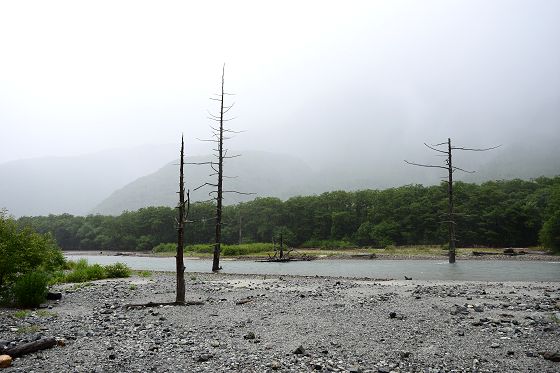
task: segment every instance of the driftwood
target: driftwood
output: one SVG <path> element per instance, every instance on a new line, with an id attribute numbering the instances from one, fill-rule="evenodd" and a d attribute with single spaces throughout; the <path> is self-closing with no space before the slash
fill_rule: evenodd
<path id="1" fill-rule="evenodd" d="M 149 307 L 170 306 L 185 306 L 198 305 L 202 305 L 205 303 L 201 301 L 186 301 L 184 302 L 152 302 L 137 304 L 126 304 L 125 307 L 130 308 L 140 308 Z"/>
<path id="2" fill-rule="evenodd" d="M 245 298 L 240 300 L 239 300 L 235 302 L 236 305 L 240 305 L 245 304 L 252 301 L 254 299 L 250 298 Z"/>
<path id="3" fill-rule="evenodd" d="M 43 338 L 32 342 L 26 343 L 10 348 L 3 350 L 2 353 L 10 356 L 13 358 L 21 356 L 26 354 L 35 352 L 41 350 L 51 348 L 57 344 L 56 338 L 50 337 L 46 337 L 48 338 Z"/>
<path id="4" fill-rule="evenodd" d="M 504 249 L 502 253 L 496 252 L 484 252 L 474 251 L 473 250 L 472 255 L 477 256 L 493 256 L 500 255 L 513 256 L 524 255 L 528 253 L 523 250 L 516 251 L 513 249 Z"/>
<path id="5" fill-rule="evenodd" d="M 289 257 L 277 258 L 273 256 L 266 259 L 256 260 L 256 262 L 281 262 L 302 261 L 311 261 L 317 259 L 315 258 L 317 257 L 313 256 L 301 255 L 303 256 L 293 257 Z"/>

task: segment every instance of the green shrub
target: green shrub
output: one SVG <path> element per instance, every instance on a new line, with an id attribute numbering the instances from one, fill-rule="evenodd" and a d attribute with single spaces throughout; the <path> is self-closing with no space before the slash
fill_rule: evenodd
<path id="1" fill-rule="evenodd" d="M 161 243 L 151 249 L 153 253 L 170 252 L 175 252 L 177 248 L 177 244 L 175 243 Z"/>
<path id="2" fill-rule="evenodd" d="M 273 244 L 269 243 L 249 243 L 251 244 L 231 245 L 221 245 L 221 251 L 224 256 L 235 256 L 255 254 L 274 250 Z"/>
<path id="3" fill-rule="evenodd" d="M 46 300 L 48 279 L 49 279 L 47 274 L 43 272 L 30 272 L 20 277 L 15 283 L 13 287 L 13 294 L 18 305 L 22 307 L 36 307 Z"/>
<path id="4" fill-rule="evenodd" d="M 62 253 L 56 244 L 52 236 L 48 234 L 40 234 L 27 227 L 23 228 L 19 228 L 13 218 L 9 217 L 5 210 L 0 209 L 0 302 L 5 304 L 10 302 L 12 298 L 12 288 L 17 281 L 30 281 L 31 277 L 26 277 L 26 274 L 33 273 L 43 273 L 46 277 L 46 274 L 60 269 L 64 266 L 65 260 Z M 38 277 L 33 277 L 33 279 L 38 279 Z"/>
<path id="5" fill-rule="evenodd" d="M 105 272 L 107 277 L 110 278 L 119 278 L 130 277 L 131 273 L 131 271 L 129 267 L 125 264 L 118 262 L 117 263 L 110 265 L 106 265 L 105 268 Z"/>
<path id="6" fill-rule="evenodd" d="M 72 272 L 68 273 L 65 277 L 64 282 L 83 282 L 95 280 L 103 279 L 107 278 L 107 274 L 104 267 L 98 264 L 89 265 L 86 259 L 80 259 L 76 264 Z"/>

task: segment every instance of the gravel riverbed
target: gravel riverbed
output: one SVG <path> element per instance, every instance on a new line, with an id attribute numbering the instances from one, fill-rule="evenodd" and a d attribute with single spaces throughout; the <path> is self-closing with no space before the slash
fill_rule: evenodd
<path id="1" fill-rule="evenodd" d="M 98 281 L 84 285 L 64 284 L 53 289 L 62 292 L 63 300 L 50 302 L 48 308 L 17 315 L 10 309 L 0 309 L 0 348 L 48 336 L 56 337 L 65 345 L 16 358 L 6 372 L 351 372 L 560 372 L 560 362 L 551 361 L 548 353 L 560 352 L 560 282 L 481 282 L 385 281 L 361 279 L 285 276 L 207 274 L 187 274 L 187 300 L 203 301 L 203 305 L 150 307 L 126 307 L 130 303 L 169 302 L 174 300 L 175 274 L 156 273 L 147 278 L 135 276 L 127 279 Z"/>

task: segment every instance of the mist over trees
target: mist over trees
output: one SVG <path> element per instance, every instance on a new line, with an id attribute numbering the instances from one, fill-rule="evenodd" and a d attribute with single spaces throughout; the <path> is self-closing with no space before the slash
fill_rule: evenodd
<path id="1" fill-rule="evenodd" d="M 292 246 L 320 247 L 337 241 L 336 245 L 348 246 L 357 245 L 379 247 L 394 245 L 446 244 L 447 240 L 447 228 L 440 223 L 440 214 L 446 207 L 447 184 L 432 186 L 410 185 L 382 190 L 364 190 L 352 192 L 336 191 L 316 195 L 292 197 L 285 201 L 270 197 L 223 207 L 222 242 L 226 244 L 239 243 L 241 230 L 241 243 L 270 242 L 280 228 L 286 243 Z M 530 181 L 516 180 L 487 182 L 480 184 L 455 182 L 455 207 L 459 228 L 456 233 L 458 247 L 482 246 L 501 247 L 518 247 L 537 246 L 542 242 L 552 248 L 558 248 L 558 212 L 560 208 L 560 177 L 548 178 L 543 177 Z M 37 217 L 22 217 L 17 220 L 20 226 L 31 226 L 40 232 L 51 232 L 60 247 L 66 250 L 150 250 L 160 243 L 176 242 L 175 219 L 176 211 L 169 207 L 149 207 L 115 216 L 90 215 L 85 217 L 66 214 Z M 212 218 L 215 212 L 215 204 L 210 202 L 191 203 L 189 219 L 197 222 L 185 227 L 185 244 L 203 243 L 211 245 L 214 241 L 215 222 Z"/>

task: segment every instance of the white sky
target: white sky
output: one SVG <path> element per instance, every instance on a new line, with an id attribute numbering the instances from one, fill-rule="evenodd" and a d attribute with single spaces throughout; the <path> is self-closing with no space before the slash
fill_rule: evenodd
<path id="1" fill-rule="evenodd" d="M 176 143 L 182 131 L 193 153 L 207 153 L 206 145 L 195 141 L 209 135 L 206 111 L 215 104 L 207 98 L 218 91 L 222 63 L 226 62 L 226 89 L 236 93 L 233 127 L 248 130 L 233 141 L 232 148 L 292 152 L 313 164 L 387 154 L 394 158 L 401 146 L 421 147 L 424 141 L 439 142 L 452 135 L 473 146 L 554 137 L 560 134 L 560 2 L 555 0 L 377 1 L 111 1 L 0 1 L 0 163 L 15 159 L 51 155 L 75 155 L 110 148 L 151 144 Z"/>

